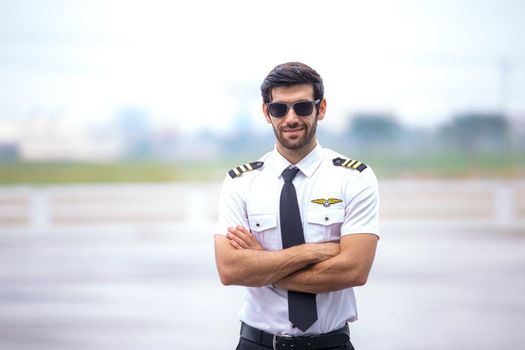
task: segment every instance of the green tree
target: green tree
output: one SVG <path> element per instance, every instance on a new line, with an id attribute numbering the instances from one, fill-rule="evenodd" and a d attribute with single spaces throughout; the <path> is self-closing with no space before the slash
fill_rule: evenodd
<path id="1" fill-rule="evenodd" d="M 355 115 L 351 120 L 350 129 L 349 133 L 351 137 L 351 142 L 369 149 L 374 149 L 379 147 L 392 146 L 396 145 L 400 138 L 403 130 L 401 126 L 393 116 L 388 114 L 374 113 L 360 113 Z"/>
<path id="2" fill-rule="evenodd" d="M 501 151 L 509 147 L 511 130 L 507 119 L 503 114 L 495 113 L 483 113 L 471 112 L 457 115 L 447 124 L 441 129 L 442 138 L 453 147 L 457 147 L 469 153 L 491 153 Z"/>

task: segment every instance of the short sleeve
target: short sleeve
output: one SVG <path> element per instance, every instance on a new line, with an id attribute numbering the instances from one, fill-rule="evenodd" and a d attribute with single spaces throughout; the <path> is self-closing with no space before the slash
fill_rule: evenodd
<path id="1" fill-rule="evenodd" d="M 341 228 L 341 235 L 360 233 L 370 233 L 379 236 L 379 195 L 377 179 L 371 168 L 369 167 L 353 181 L 348 181 L 344 190 L 346 207 L 344 221 Z"/>
<path id="2" fill-rule="evenodd" d="M 216 234 L 226 235 L 228 227 L 240 225 L 248 228 L 248 223 L 245 198 L 242 194 L 242 188 L 241 183 L 242 179 L 233 179 L 227 175 L 223 182 L 219 199 L 218 210 L 218 218 L 214 232 Z"/>

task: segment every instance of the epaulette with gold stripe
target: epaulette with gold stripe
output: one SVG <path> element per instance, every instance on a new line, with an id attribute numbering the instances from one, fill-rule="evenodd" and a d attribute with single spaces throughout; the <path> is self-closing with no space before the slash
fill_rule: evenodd
<path id="1" fill-rule="evenodd" d="M 259 161 L 255 161 L 257 162 L 253 162 L 239 166 L 228 171 L 228 174 L 233 178 L 240 176 L 243 173 L 257 169 L 262 167 L 264 163 L 265 162 Z"/>
<path id="2" fill-rule="evenodd" d="M 356 160 L 346 159 L 338 157 L 332 160 L 334 166 L 339 166 L 356 169 L 360 172 L 361 172 L 367 168 L 367 165 L 361 162 Z"/>

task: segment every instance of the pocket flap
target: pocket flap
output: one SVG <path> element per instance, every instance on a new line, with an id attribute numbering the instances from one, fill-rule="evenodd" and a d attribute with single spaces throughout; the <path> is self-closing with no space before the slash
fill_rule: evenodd
<path id="1" fill-rule="evenodd" d="M 335 223 L 342 223 L 344 220 L 344 208 L 339 208 L 335 209 L 331 209 L 309 210 L 307 213 L 307 222 L 325 226 L 327 225 L 331 225 Z"/>
<path id="2" fill-rule="evenodd" d="M 251 231 L 262 231 L 274 228 L 276 228 L 277 224 L 276 214 L 248 214 L 248 220 Z"/>

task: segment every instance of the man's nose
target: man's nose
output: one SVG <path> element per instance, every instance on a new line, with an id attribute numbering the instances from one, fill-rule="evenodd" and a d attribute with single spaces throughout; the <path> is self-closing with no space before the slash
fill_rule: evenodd
<path id="1" fill-rule="evenodd" d="M 292 108 L 294 107 L 290 107 L 287 112 L 287 113 L 284 118 L 285 118 L 285 122 L 289 124 L 294 124 L 298 122 L 299 120 L 299 118 L 295 112 L 296 111 Z"/>

